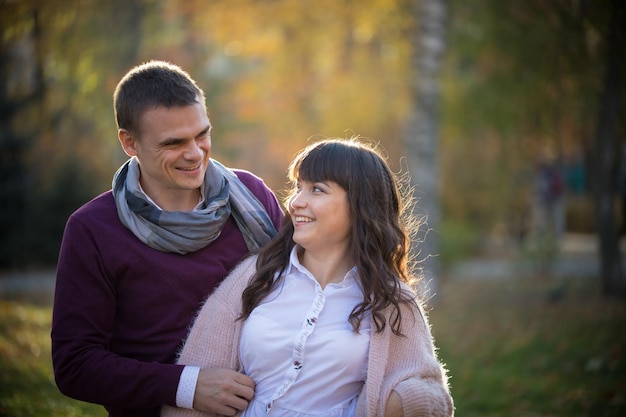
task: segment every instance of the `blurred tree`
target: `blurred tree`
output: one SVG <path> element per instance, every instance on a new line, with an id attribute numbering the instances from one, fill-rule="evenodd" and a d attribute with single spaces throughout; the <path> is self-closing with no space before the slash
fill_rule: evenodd
<path id="1" fill-rule="evenodd" d="M 35 140 L 38 132 L 32 123 L 23 124 L 19 122 L 18 115 L 23 112 L 37 115 L 46 92 L 42 71 L 43 65 L 40 46 L 41 40 L 40 20 L 37 11 L 21 3 L 11 5 L 3 4 L 0 14 L 0 29 L 1 33 L 0 58 L 0 121 L 0 206 L 0 266 L 23 261 L 27 251 L 24 234 L 28 227 L 28 219 L 24 216 L 27 206 L 31 181 L 27 158 L 29 148 Z"/>
<path id="2" fill-rule="evenodd" d="M 440 118 L 439 113 L 439 77 L 446 43 L 445 38 L 446 33 L 447 5 L 445 0 L 414 0 L 413 14 L 416 18 L 414 31 L 411 37 L 413 45 L 410 86 L 412 110 L 409 116 L 404 141 L 404 145 L 412 186 L 420 199 L 414 203 L 413 211 L 416 216 L 427 220 L 417 238 L 419 245 L 414 245 L 419 252 L 414 254 L 423 268 L 425 283 L 428 287 L 430 296 L 436 297 L 437 291 L 437 278 L 440 272 L 438 237 L 440 223 L 439 180 L 439 146 L 438 139 Z"/>
<path id="3" fill-rule="evenodd" d="M 109 186 L 114 149 L 118 149 L 111 110 L 111 86 L 104 79 L 102 62 L 116 62 L 107 69 L 128 66 L 128 60 L 134 61 L 138 46 L 137 23 L 141 21 L 141 0 L 102 2 L 86 0 L 72 3 L 62 0 L 50 0 L 46 2 L 24 0 L 0 3 L 2 72 L 0 99 L 3 110 L 0 119 L 0 153 L 2 160 L 0 191 L 2 202 L 0 245 L 0 267 L 23 267 L 55 264 L 64 222 L 73 209 Z M 130 37 L 119 44 L 111 43 L 111 36 L 102 36 L 116 27 L 109 18 L 117 8 L 124 10 L 117 13 L 115 23 L 126 29 L 115 33 L 124 33 Z M 77 169 L 72 174 L 75 180 L 59 185 L 59 174 L 70 169 Z M 97 140 L 103 130 L 107 127 L 110 141 Z M 96 115 L 107 114 L 106 122 Z"/>
<path id="4" fill-rule="evenodd" d="M 594 197 L 596 220 L 598 227 L 602 285 L 603 292 L 607 295 L 616 295 L 626 299 L 626 281 L 619 246 L 619 239 L 614 200 L 617 193 L 616 156 L 622 155 L 618 140 L 618 135 L 624 136 L 626 132 L 620 130 L 620 108 L 623 104 L 623 84 L 626 71 L 626 55 L 625 51 L 626 39 L 626 3 L 620 0 L 610 0 L 608 26 L 602 33 L 606 46 L 603 82 L 596 122 L 595 144 L 593 149 L 594 171 Z"/>

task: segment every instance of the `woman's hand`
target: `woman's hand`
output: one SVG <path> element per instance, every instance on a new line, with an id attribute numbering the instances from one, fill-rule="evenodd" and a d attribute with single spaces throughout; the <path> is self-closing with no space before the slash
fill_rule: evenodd
<path id="1" fill-rule="evenodd" d="M 386 403 L 384 417 L 402 417 L 403 415 L 402 401 L 400 396 L 394 391 L 392 391 Z"/>

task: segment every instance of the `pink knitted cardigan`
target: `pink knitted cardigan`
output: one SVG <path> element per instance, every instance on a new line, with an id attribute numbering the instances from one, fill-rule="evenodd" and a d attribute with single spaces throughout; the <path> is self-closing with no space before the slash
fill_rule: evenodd
<path id="1" fill-rule="evenodd" d="M 402 332 L 404 337 L 394 335 L 387 324 L 383 332 L 377 333 L 372 329 L 370 344 L 367 379 L 358 400 L 356 413 L 358 417 L 384 416 L 385 403 L 393 389 L 401 396 L 404 416 L 454 416 L 453 401 L 448 388 L 446 372 L 436 357 L 433 340 L 425 312 L 418 313 L 407 306 L 402 311 Z M 218 367 L 240 370 L 238 354 L 242 322 L 236 320 L 241 310 L 241 293 L 255 272 L 256 256 L 251 256 L 239 264 L 207 300 L 195 320 L 178 359 L 178 363 L 203 367 Z M 210 413 L 164 406 L 161 416 L 168 417 L 216 416 Z"/>

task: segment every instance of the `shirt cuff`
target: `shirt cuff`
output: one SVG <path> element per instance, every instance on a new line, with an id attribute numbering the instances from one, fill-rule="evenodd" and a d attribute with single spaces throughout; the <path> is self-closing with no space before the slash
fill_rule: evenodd
<path id="1" fill-rule="evenodd" d="M 182 408 L 193 409 L 193 402 L 195 394 L 195 390 L 200 369 L 199 367 L 193 366 L 185 366 L 180 377 L 176 395 L 176 407 Z"/>

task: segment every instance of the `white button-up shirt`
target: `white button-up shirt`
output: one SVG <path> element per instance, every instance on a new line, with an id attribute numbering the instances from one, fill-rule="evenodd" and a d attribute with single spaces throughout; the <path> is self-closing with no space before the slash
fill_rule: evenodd
<path id="1" fill-rule="evenodd" d="M 354 332 L 348 319 L 353 308 L 364 299 L 357 278 L 356 267 L 349 271 L 341 282 L 329 284 L 323 289 L 309 271 L 300 264 L 294 247 L 282 284 L 261 302 L 254 310 L 243 326 L 240 348 L 240 359 L 245 373 L 256 382 L 255 398 L 243 415 L 247 417 L 266 415 L 281 417 L 325 416 L 340 417 L 353 416 L 357 397 L 366 379 L 371 322 L 369 314 L 362 322 L 358 333 Z"/>

